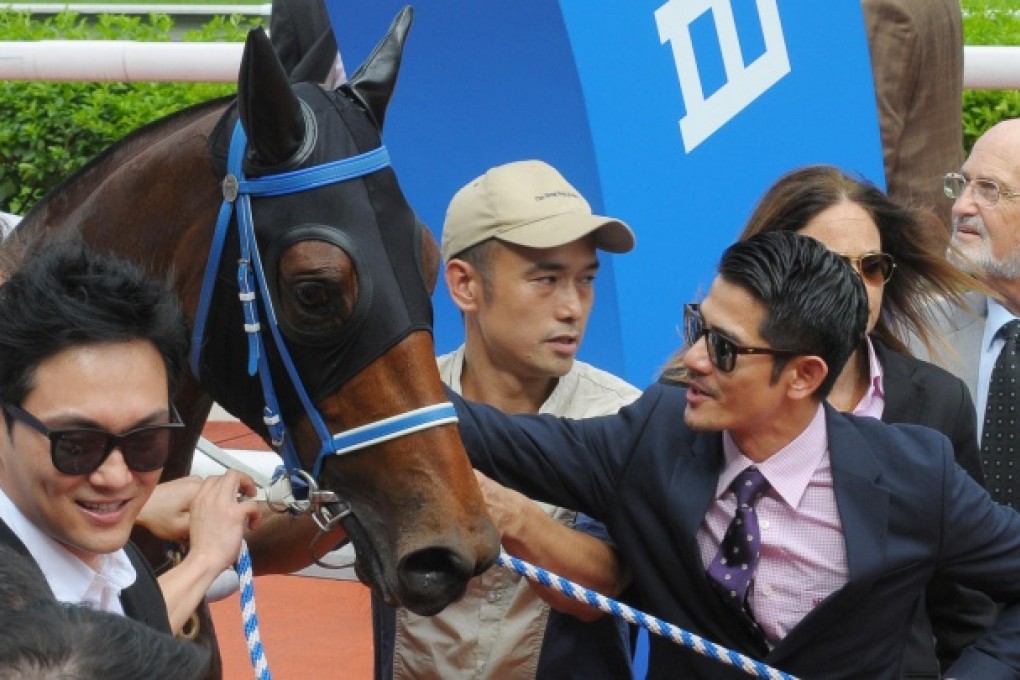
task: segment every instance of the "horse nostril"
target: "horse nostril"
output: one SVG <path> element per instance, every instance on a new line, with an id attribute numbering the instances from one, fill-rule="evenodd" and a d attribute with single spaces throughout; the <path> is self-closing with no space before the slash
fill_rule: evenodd
<path id="1" fill-rule="evenodd" d="M 428 548 L 414 552 L 402 559 L 398 568 L 398 578 L 401 590 L 400 597 L 402 604 L 415 613 L 426 616 L 436 614 L 463 594 L 469 580 L 473 576 L 474 564 L 459 553 L 445 548 Z"/>

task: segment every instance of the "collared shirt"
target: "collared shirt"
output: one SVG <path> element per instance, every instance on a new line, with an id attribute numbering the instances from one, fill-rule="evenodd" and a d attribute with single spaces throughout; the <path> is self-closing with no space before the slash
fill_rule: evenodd
<path id="1" fill-rule="evenodd" d="M 574 654 L 579 648 L 578 642 L 545 634 L 555 626 L 548 606 L 522 577 L 506 569 L 493 567 L 469 582 L 465 596 L 434 617 L 420 617 L 401 607 L 396 613 L 396 628 L 392 656 L 392 680 L 410 680 L 414 678 L 450 678 L 482 680 L 535 679 L 543 653 L 561 656 L 558 649 L 549 649 L 549 645 L 565 645 Z M 579 418 L 613 413 L 640 396 L 640 391 L 617 377 L 576 360 L 570 371 L 562 377 L 540 409 L 540 413 Z M 441 379 L 455 392 L 462 393 L 461 381 L 465 351 L 463 346 L 438 359 Z M 576 512 L 538 502 L 542 509 L 561 523 L 574 526 Z M 617 633 L 606 628 L 598 632 L 593 628 L 583 631 L 587 644 L 607 646 L 613 642 L 596 635 Z M 601 650 L 604 660 L 627 666 L 627 655 L 618 639 L 619 655 L 608 649 Z M 616 623 L 606 617 L 590 625 L 616 627 Z M 603 677 L 623 677 L 618 670 L 604 669 Z M 389 656 L 388 645 L 384 641 L 382 657 Z M 579 660 L 578 665 L 593 662 L 589 659 Z"/>
<path id="2" fill-rule="evenodd" d="M 988 311 L 982 338 L 981 351 L 979 359 L 976 400 L 977 422 L 977 440 L 981 443 L 988 390 L 992 371 L 1005 342 L 1004 338 L 1000 336 L 999 332 L 1003 325 L 1016 318 L 1010 311 L 992 298 L 988 298 Z"/>
<path id="3" fill-rule="evenodd" d="M 884 410 L 885 398 L 883 383 L 884 372 L 870 337 L 866 337 L 869 363 L 869 385 L 867 390 L 853 410 L 853 415 L 866 416 L 881 419 Z"/>
<path id="4" fill-rule="evenodd" d="M 99 571 L 94 569 L 69 552 L 65 546 L 43 532 L 29 521 L 0 487 L 0 517 L 25 546 L 43 573 L 50 588 L 58 601 L 79 604 L 86 604 L 96 609 L 122 615 L 124 611 L 119 598 L 121 592 L 135 582 L 136 572 L 127 555 L 123 549 L 101 556 Z"/>
<path id="5" fill-rule="evenodd" d="M 761 536 L 760 560 L 749 597 L 750 607 L 770 644 L 774 645 L 823 600 L 846 584 L 848 573 L 845 541 L 835 498 L 828 447 L 824 407 L 820 407 L 807 428 L 796 438 L 765 461 L 756 465 L 740 452 L 729 433 L 723 432 L 724 466 L 719 477 L 715 497 L 698 531 L 697 542 L 706 571 L 717 552 L 727 528 L 735 514 L 736 499 L 729 487 L 736 476 L 749 466 L 755 465 L 769 482 L 770 488 L 755 504 Z"/>

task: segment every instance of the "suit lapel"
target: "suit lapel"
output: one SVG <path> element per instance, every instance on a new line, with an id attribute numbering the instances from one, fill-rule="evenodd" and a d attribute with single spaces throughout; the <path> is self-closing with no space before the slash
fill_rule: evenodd
<path id="1" fill-rule="evenodd" d="M 6 524 L 1 518 L 0 521 L 0 542 L 12 548 L 20 554 L 29 558 L 33 558 L 23 543 L 11 529 Z"/>
<path id="2" fill-rule="evenodd" d="M 47 586 L 51 591 L 46 577 L 37 561 L 17 535 L 10 529 L 2 519 L 0 519 L 0 543 L 9 547 L 29 560 L 32 566 L 37 572 L 39 577 Z"/>
<path id="3" fill-rule="evenodd" d="M 882 420 L 889 423 L 918 422 L 924 405 L 925 392 L 916 381 L 912 367 L 897 353 L 892 351 L 878 340 L 873 340 L 875 350 L 883 371 L 883 385 L 885 405 L 883 409 Z"/>
<path id="4" fill-rule="evenodd" d="M 888 534 L 889 493 L 878 484 L 881 469 L 868 444 L 851 423 L 850 419 L 826 405 L 826 418 L 834 492 L 843 530 L 848 564 L 848 581 L 845 586 L 828 597 L 803 619 L 769 655 L 769 660 L 778 661 L 808 644 L 830 625 L 841 620 L 846 612 L 869 590 L 885 559 Z"/>
<path id="5" fill-rule="evenodd" d="M 146 624 L 155 629 L 168 634 L 171 632 L 166 606 L 151 570 L 133 544 L 129 543 L 125 548 L 127 554 L 137 573 L 136 583 L 121 592 L 120 599 L 126 616 Z M 0 519 L 0 543 L 7 545 L 31 560 L 32 564 L 39 570 L 40 578 L 46 579 L 34 558 L 19 538 L 4 522 Z M 145 587 L 151 581 L 151 587 Z"/>
<path id="6" fill-rule="evenodd" d="M 754 637 L 745 625 L 722 601 L 708 581 L 697 541 L 697 534 L 714 496 L 722 464 L 721 433 L 693 433 L 690 454 L 679 457 L 671 482 L 671 514 L 678 521 L 681 566 L 687 573 L 687 582 L 691 587 L 683 593 L 684 604 L 693 619 L 699 622 L 704 636 L 723 645 L 748 654 L 758 654 Z"/>
<path id="7" fill-rule="evenodd" d="M 139 550 L 133 543 L 129 542 L 125 547 L 125 551 L 136 572 L 136 579 L 134 584 L 121 592 L 120 599 L 126 616 L 139 621 L 157 630 L 168 634 L 172 633 L 169 621 L 167 606 L 151 568 Z"/>
<path id="8" fill-rule="evenodd" d="M 945 332 L 944 337 L 947 348 L 943 353 L 950 353 L 945 362 L 938 362 L 963 380 L 970 391 L 973 400 L 977 402 L 977 392 L 978 372 L 985 322 L 988 312 L 987 299 L 984 295 L 970 294 L 965 297 L 972 307 L 968 310 L 957 310 L 951 321 L 952 327 Z"/>

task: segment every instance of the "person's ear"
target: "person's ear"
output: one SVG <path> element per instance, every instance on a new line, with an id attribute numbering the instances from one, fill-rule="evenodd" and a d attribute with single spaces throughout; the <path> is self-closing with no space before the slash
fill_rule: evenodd
<path id="1" fill-rule="evenodd" d="M 789 361 L 783 372 L 787 377 L 787 393 L 789 397 L 800 400 L 812 397 L 828 375 L 828 366 L 822 358 L 814 355 L 805 355 L 795 357 Z"/>
<path id="2" fill-rule="evenodd" d="M 453 258 L 446 264 L 444 275 L 447 287 L 454 304 L 464 313 L 473 312 L 477 310 L 481 281 L 478 273 L 472 265 L 463 260 Z"/>

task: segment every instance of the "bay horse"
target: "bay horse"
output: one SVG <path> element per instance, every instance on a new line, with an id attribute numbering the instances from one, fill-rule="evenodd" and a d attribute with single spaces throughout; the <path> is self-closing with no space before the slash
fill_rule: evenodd
<path id="1" fill-rule="evenodd" d="M 237 98 L 193 106 L 133 132 L 59 185 L 26 215 L 13 239 L 25 252 L 67 234 L 81 234 L 93 247 L 125 256 L 157 276 L 172 278 L 193 329 L 192 364 L 173 398 L 190 431 L 177 445 L 162 477 L 165 481 L 187 473 L 197 439 L 214 400 L 276 448 L 324 498 L 321 519 L 332 526 L 341 520 L 356 549 L 358 576 L 388 602 L 422 614 L 436 613 L 462 594 L 469 579 L 492 564 L 499 541 L 471 471 L 435 364 L 430 295 L 440 266 L 436 243 L 404 199 L 380 138 L 412 15 L 409 6 L 397 16 L 384 39 L 349 81 L 331 92 L 311 83 L 291 84 L 261 27 L 248 34 L 240 67 Z"/>

